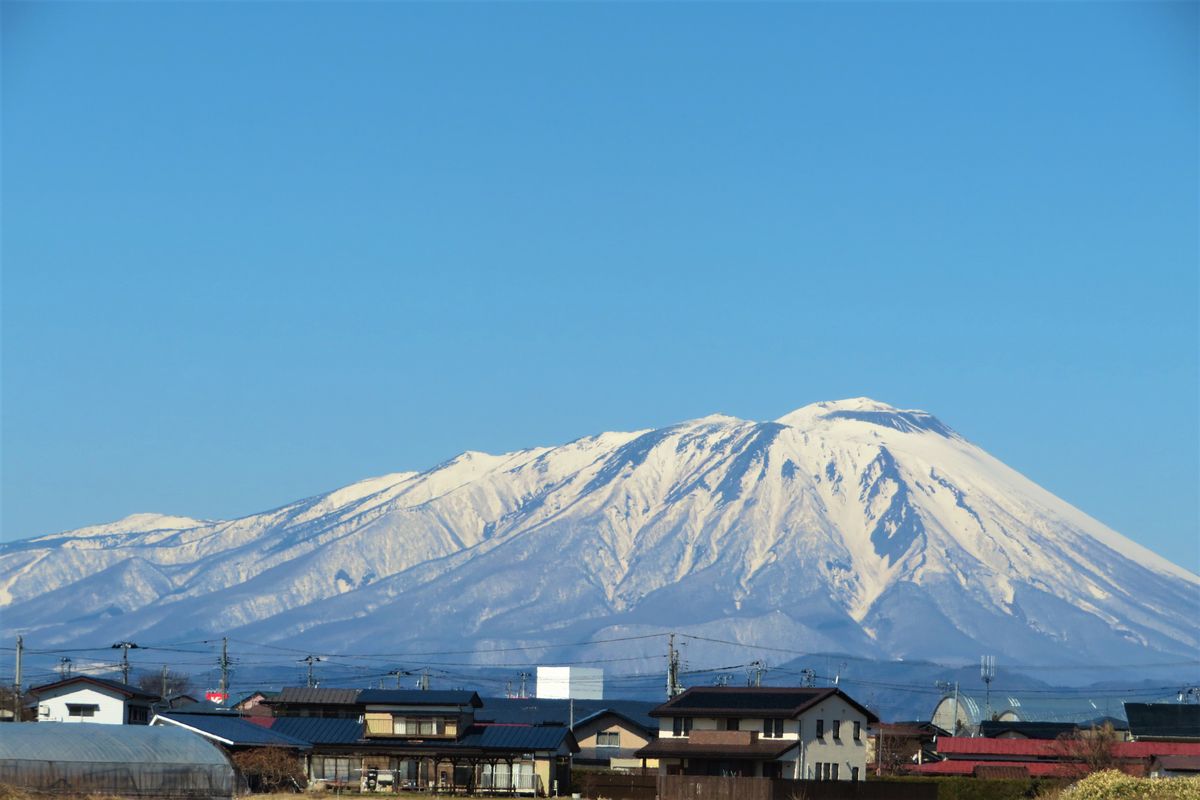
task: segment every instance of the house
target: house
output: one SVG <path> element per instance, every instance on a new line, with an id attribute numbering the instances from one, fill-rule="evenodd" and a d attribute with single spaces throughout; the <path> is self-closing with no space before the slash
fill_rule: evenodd
<path id="1" fill-rule="evenodd" d="M 124 683 L 83 675 L 79 675 L 52 683 L 30 688 L 30 692 L 37 700 L 37 720 L 44 722 L 80 722 L 113 724 L 147 725 L 151 718 L 153 705 L 160 700 L 158 695 Z"/>
<path id="2" fill-rule="evenodd" d="M 1148 776 L 1154 778 L 1195 777 L 1200 776 L 1200 756 L 1193 756 L 1166 755 L 1155 757 L 1149 765 Z"/>
<path id="3" fill-rule="evenodd" d="M 928 721 L 901 721 L 890 723 L 882 723 L 872 726 L 866 753 L 867 766 L 878 774 L 905 773 L 912 764 L 919 764 L 934 757 L 936 736 L 949 734 Z"/>
<path id="4" fill-rule="evenodd" d="M 363 713 L 358 701 L 358 695 L 363 690 L 352 688 L 301 687 L 286 687 L 274 697 L 264 697 L 258 704 L 269 707 L 273 716 L 313 716 L 335 718 L 357 718 Z"/>
<path id="5" fill-rule="evenodd" d="M 658 760 L 637 758 L 634 753 L 658 735 L 658 723 L 649 713 L 660 704 L 654 702 L 631 700 L 572 700 L 537 698 L 487 698 L 476 716 L 477 722 L 496 724 L 538 724 L 553 723 L 570 725 L 580 749 L 573 761 L 576 766 L 614 769 L 624 771 L 636 769 L 658 769 Z"/>
<path id="6" fill-rule="evenodd" d="M 692 687 L 650 712 L 660 723 L 658 739 L 635 752 L 638 758 L 659 758 L 660 774 L 731 776 L 855 781 L 865 779 L 867 726 L 878 722 L 876 715 L 836 688 L 722 687 Z"/>
<path id="7" fill-rule="evenodd" d="M 602 767 L 622 771 L 651 768 L 657 769 L 659 760 L 652 758 L 648 759 L 637 756 L 636 752 L 650 743 L 657 737 L 658 730 L 628 715 L 612 709 L 604 708 L 576 721 L 572 729 L 581 749 L 574 759 L 575 765 Z"/>
<path id="8" fill-rule="evenodd" d="M 569 758 L 580 749 L 566 724 L 493 723 L 476 718 L 484 703 L 474 691 L 324 689 L 319 692 L 285 689 L 271 705 L 276 709 L 287 707 L 304 715 L 287 717 L 246 717 L 246 722 L 307 743 L 312 747 L 306 759 L 306 772 L 312 785 L 331 787 L 347 787 L 370 792 L 387 792 L 404 788 L 474 793 L 479 790 L 531 794 L 563 793 L 570 788 Z"/>
<path id="9" fill-rule="evenodd" d="M 1135 741 L 1157 741 L 1200 742 L 1200 705 L 1192 704 L 1158 703 L 1125 703 L 1124 707 L 1128 719 L 1131 738 Z"/>

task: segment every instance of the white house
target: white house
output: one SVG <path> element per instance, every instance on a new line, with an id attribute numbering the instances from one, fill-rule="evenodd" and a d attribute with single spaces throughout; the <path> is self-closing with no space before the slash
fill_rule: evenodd
<path id="1" fill-rule="evenodd" d="M 878 717 L 837 688 L 721 687 L 696 687 L 686 691 L 650 712 L 660 723 L 659 738 L 637 751 L 638 758 L 658 758 L 661 774 L 704 775 L 854 781 L 866 779 L 867 726 L 878 721 Z"/>
<path id="2" fill-rule="evenodd" d="M 114 681 L 81 675 L 53 683 L 31 688 L 30 692 L 38 699 L 38 722 L 79 722 L 109 724 L 148 724 L 152 716 L 152 705 L 160 699 L 158 695 L 145 692 L 137 687 Z"/>

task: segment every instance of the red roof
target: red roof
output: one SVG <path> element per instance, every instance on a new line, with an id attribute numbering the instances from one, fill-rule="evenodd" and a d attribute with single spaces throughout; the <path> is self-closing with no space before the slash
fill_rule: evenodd
<path id="1" fill-rule="evenodd" d="M 970 755 L 1011 756 L 1015 760 L 1026 758 L 1062 759 L 1069 756 L 1069 743 L 1054 740 L 974 738 L 960 737 L 938 737 L 936 741 L 937 752 L 947 755 Z M 1191 755 L 1200 756 L 1200 743 L 1168 742 L 1119 742 L 1114 745 L 1114 753 L 1118 758 L 1139 759 L 1162 755 Z"/>
<path id="2" fill-rule="evenodd" d="M 1061 763 L 1029 761 L 999 761 L 962 759 L 937 762 L 929 762 L 913 766 L 910 770 L 912 774 L 929 775 L 974 775 L 977 766 L 995 767 L 993 766 L 1021 767 L 1027 770 L 1030 776 L 1072 776 L 1077 768 L 1073 765 Z"/>

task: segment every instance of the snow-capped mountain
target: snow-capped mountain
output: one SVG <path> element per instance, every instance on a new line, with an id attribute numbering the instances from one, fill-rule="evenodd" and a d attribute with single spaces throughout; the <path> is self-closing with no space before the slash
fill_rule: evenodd
<path id="1" fill-rule="evenodd" d="M 247 518 L 217 522 L 142 513 L 114 523 L 0 545 L 1 635 L 20 633 L 44 646 L 138 637 L 161 642 L 223 635 L 332 652 L 545 644 L 542 656 L 553 658 L 555 645 L 669 630 L 813 652 L 836 651 L 881 657 L 958 660 L 996 651 L 1018 660 L 1119 663 L 1194 655 L 1200 647 L 1200 577 L 1135 544 L 1009 469 L 931 415 L 862 398 L 810 405 L 767 423 L 714 415 L 659 429 L 594 435 L 562 445 L 496 455 L 469 451 L 428 471 L 388 474 Z"/>

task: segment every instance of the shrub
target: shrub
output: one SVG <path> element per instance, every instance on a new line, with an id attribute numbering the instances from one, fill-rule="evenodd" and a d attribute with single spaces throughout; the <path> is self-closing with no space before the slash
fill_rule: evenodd
<path id="1" fill-rule="evenodd" d="M 273 747 L 261 747 L 235 753 L 232 757 L 233 764 L 246 778 L 252 790 L 260 792 L 273 792 L 282 790 L 297 791 L 306 786 L 306 778 L 299 759 L 291 752 L 283 748 Z"/>
<path id="2" fill-rule="evenodd" d="M 1171 778 L 1163 779 L 1135 778 L 1116 770 L 1105 770 L 1090 775 L 1067 788 L 1060 795 L 1061 800 L 1200 800 L 1200 778 Z"/>

